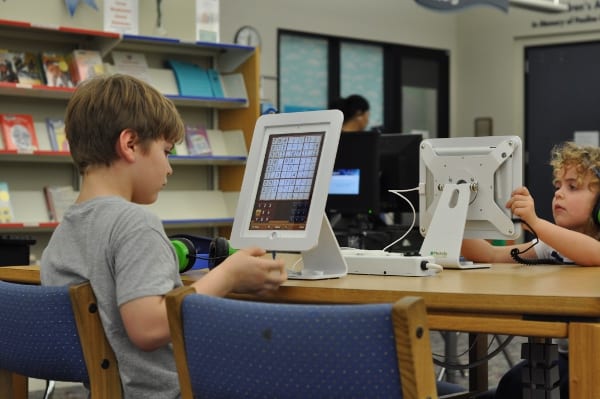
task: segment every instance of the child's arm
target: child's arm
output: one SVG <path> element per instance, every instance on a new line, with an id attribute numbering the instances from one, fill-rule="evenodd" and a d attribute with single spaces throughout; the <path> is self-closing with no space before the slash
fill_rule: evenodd
<path id="1" fill-rule="evenodd" d="M 535 213 L 534 201 L 526 187 L 520 187 L 514 191 L 512 197 L 507 204 L 507 208 L 511 208 L 513 213 L 527 223 L 524 227 L 534 231 L 539 239 L 554 249 L 562 255 L 568 258 L 578 265 L 587 266 L 600 266 L 600 242 L 593 238 L 585 234 L 562 227 L 540 218 Z"/>
<path id="2" fill-rule="evenodd" d="M 507 246 L 494 246 L 488 242 L 482 239 L 465 239 L 462 244 L 461 251 L 461 255 L 467 259 L 475 262 L 490 263 L 516 263 L 510 254 L 511 250 L 515 248 L 522 252 L 531 246 L 531 243 L 527 243 Z M 535 212 L 533 199 L 525 187 L 521 187 L 513 191 L 510 200 L 506 203 L 506 208 L 510 208 L 514 214 L 529 223 L 529 220 L 537 219 Z M 536 259 L 537 257 L 535 250 L 532 249 L 520 255 L 523 259 Z"/>
<path id="3" fill-rule="evenodd" d="M 287 273 L 283 261 L 261 258 L 265 251 L 257 248 L 242 249 L 230 256 L 217 267 L 192 284 L 198 293 L 216 296 L 224 296 L 230 292 L 253 293 L 260 295 L 276 290 L 287 278 Z M 163 296 L 150 296 L 136 299 L 123 304 L 120 309 L 121 317 L 130 340 L 142 350 L 151 351 L 167 344 L 171 340 L 167 317 L 166 306 Z"/>
<path id="4" fill-rule="evenodd" d="M 538 238 L 554 249 L 560 254 L 568 258 L 576 264 L 583 266 L 600 266 L 600 242 L 592 237 L 582 233 L 564 228 L 542 219 L 538 219 L 532 226 L 538 236 Z"/>
<path id="5" fill-rule="evenodd" d="M 515 261 L 510 254 L 511 250 L 516 247 L 520 252 L 531 246 L 531 243 L 503 246 L 494 246 L 486 240 L 480 239 L 463 239 L 461 250 L 461 255 L 470 261 L 482 263 L 515 263 Z M 519 256 L 526 259 L 536 259 L 536 252 L 532 249 Z"/>
<path id="6" fill-rule="evenodd" d="M 208 295 L 223 296 L 231 292 L 263 294 L 277 289 L 288 278 L 284 262 L 261 257 L 266 253 L 262 248 L 253 247 L 237 251 L 226 259 L 218 266 L 193 284 L 197 292 Z"/>
<path id="7" fill-rule="evenodd" d="M 128 337 L 133 344 L 140 349 L 146 351 L 151 351 L 167 344 L 171 341 L 164 296 L 148 296 L 135 299 L 123 304 L 120 308 L 121 317 Z"/>

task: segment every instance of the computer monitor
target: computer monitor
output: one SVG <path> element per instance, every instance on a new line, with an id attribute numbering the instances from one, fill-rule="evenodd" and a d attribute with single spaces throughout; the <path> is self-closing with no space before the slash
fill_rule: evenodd
<path id="1" fill-rule="evenodd" d="M 251 246 L 259 246 L 269 251 L 298 252 L 302 254 L 303 268 L 299 274 L 289 273 L 290 278 L 313 279 L 339 277 L 346 274 L 347 267 L 325 213 L 325 206 L 334 160 L 340 135 L 343 116 L 339 110 L 326 110 L 281 114 L 272 114 L 260 116 L 256 123 L 235 215 L 230 242 L 233 247 L 240 248 Z"/>
<path id="2" fill-rule="evenodd" d="M 384 212 L 412 212 L 412 208 L 405 200 L 389 191 L 390 189 L 403 190 L 417 188 L 419 180 L 419 145 L 423 136 L 416 134 L 363 132 L 350 132 L 341 135 L 333 171 L 326 208 L 329 214 L 338 213 L 344 215 L 369 215 Z M 403 193 L 418 211 L 418 196 L 416 191 Z"/>
<path id="3" fill-rule="evenodd" d="M 461 267 L 460 250 L 463 238 L 510 239 L 518 238 L 521 233 L 521 226 L 514 218 L 510 209 L 505 207 L 514 189 L 522 185 L 523 163 L 523 147 L 519 136 L 489 136 L 429 139 L 421 142 L 419 195 L 420 209 L 419 215 L 420 232 L 425 238 L 420 252 L 424 256 L 435 256 L 436 262 L 448 267 Z"/>
<path id="4" fill-rule="evenodd" d="M 397 213 L 413 211 L 407 201 L 397 195 L 393 194 L 388 190 L 404 190 L 415 189 L 412 191 L 402 193 L 406 198 L 414 207 L 415 211 L 419 211 L 418 202 L 419 202 L 417 189 L 419 181 L 420 145 L 422 138 L 422 134 L 398 133 L 388 133 L 386 134 L 381 134 L 379 159 L 380 167 L 379 189 L 380 193 L 380 211 Z"/>
<path id="5" fill-rule="evenodd" d="M 348 132 L 341 135 L 337 150 L 333 172 L 330 182 L 329 193 L 326 205 L 326 209 L 329 214 L 356 215 L 366 215 L 379 213 L 380 205 L 379 175 L 380 169 L 380 134 L 372 132 Z"/>

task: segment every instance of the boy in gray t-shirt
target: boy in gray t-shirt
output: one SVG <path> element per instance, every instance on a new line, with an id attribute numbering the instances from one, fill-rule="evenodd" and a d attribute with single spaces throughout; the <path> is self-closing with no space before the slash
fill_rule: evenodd
<path id="1" fill-rule="evenodd" d="M 80 194 L 75 204 L 68 209 L 42 255 L 41 276 L 43 285 L 69 285 L 89 280 L 95 293 L 104 330 L 117 358 L 125 398 L 176 398 L 180 396 L 177 374 L 171 347 L 164 295 L 182 284 L 178 273 L 177 258 L 158 218 L 139 205 L 153 203 L 173 172 L 167 157 L 175 144 L 183 139 L 184 124 L 172 102 L 146 83 L 130 76 L 114 75 L 93 78 L 80 84 L 68 104 L 65 119 L 65 128 L 72 156 L 82 177 Z M 197 292 L 209 295 L 225 295 L 230 292 L 262 293 L 277 289 L 287 277 L 283 261 L 261 258 L 265 251 L 256 247 L 237 252 L 193 284 Z"/>

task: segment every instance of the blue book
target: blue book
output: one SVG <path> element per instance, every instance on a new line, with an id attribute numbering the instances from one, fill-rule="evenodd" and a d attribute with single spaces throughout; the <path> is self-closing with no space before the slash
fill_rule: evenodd
<path id="1" fill-rule="evenodd" d="M 221 82 L 220 75 L 218 71 L 214 69 L 208 69 L 208 74 L 210 81 L 213 93 L 213 96 L 217 98 L 223 98 L 225 97 L 223 89 Z"/>
<path id="2" fill-rule="evenodd" d="M 172 60 L 168 61 L 168 62 L 174 72 L 178 87 L 180 96 L 209 97 L 213 97 L 213 91 L 207 70 L 197 65 L 190 63 Z"/>

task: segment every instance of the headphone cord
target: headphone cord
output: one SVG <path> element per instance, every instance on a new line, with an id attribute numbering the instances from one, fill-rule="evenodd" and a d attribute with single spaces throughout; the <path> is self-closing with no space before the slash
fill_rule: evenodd
<path id="1" fill-rule="evenodd" d="M 525 249 L 521 251 L 517 248 L 511 249 L 510 254 L 513 259 L 518 263 L 525 265 L 533 265 L 552 264 L 557 265 L 574 264 L 571 262 L 565 262 L 563 258 L 554 250 L 551 254 L 552 258 L 532 259 L 523 258 L 520 256 L 531 249 L 540 242 L 536 232 L 531 227 L 528 223 L 523 220 L 517 220 L 526 225 L 534 237 L 530 246 Z"/>

